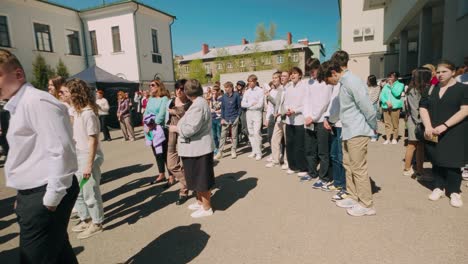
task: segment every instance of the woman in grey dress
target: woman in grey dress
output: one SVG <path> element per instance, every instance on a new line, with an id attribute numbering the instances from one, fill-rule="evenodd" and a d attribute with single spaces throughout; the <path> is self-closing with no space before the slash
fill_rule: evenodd
<path id="1" fill-rule="evenodd" d="M 408 141 L 405 158 L 405 164 L 403 172 L 403 176 L 416 176 L 421 177 L 423 174 L 424 150 L 424 144 L 416 138 L 415 132 L 417 124 L 422 122 L 419 115 L 419 103 L 423 92 L 430 87 L 430 83 L 432 74 L 430 69 L 422 67 L 413 70 L 412 79 L 407 92 L 406 109 L 407 107 L 407 119 Z M 413 157 L 416 150 L 416 173 L 413 169 L 412 166 Z"/>

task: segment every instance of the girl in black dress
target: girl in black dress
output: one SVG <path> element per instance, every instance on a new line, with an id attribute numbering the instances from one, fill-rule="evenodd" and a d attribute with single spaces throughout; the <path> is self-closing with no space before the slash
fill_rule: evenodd
<path id="1" fill-rule="evenodd" d="M 437 76 L 440 82 L 431 89 L 424 93 L 420 103 L 420 114 L 425 128 L 426 146 L 427 154 L 433 165 L 432 171 L 434 178 L 434 190 L 428 198 L 434 201 L 440 199 L 444 194 L 444 188 L 450 199 L 451 205 L 455 207 L 461 207 L 463 204 L 460 194 L 460 187 L 462 179 L 460 168 L 464 167 L 468 162 L 467 154 L 468 150 L 468 85 L 457 83 L 454 78 L 455 70 L 455 66 L 446 60 L 437 65 Z"/>

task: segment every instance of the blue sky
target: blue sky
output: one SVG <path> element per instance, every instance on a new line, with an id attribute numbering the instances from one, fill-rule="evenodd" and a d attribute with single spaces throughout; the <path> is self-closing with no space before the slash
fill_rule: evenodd
<path id="1" fill-rule="evenodd" d="M 332 0 L 236 0 L 232 1 L 216 0 L 140 0 L 140 2 L 169 13 L 177 17 L 172 29 L 174 54 L 184 55 L 200 51 L 202 43 L 206 43 L 211 47 L 220 47 L 241 44 L 242 37 L 252 42 L 255 38 L 256 25 L 263 22 L 267 27 L 271 21 L 277 25 L 276 39 L 285 39 L 287 32 L 291 32 L 295 43 L 298 39 L 307 38 L 311 41 L 321 41 L 325 46 L 327 58 L 336 50 L 338 37 L 337 28 L 339 17 L 337 0 Z M 77 8 L 86 8 L 102 4 L 103 0 L 50 0 L 58 3 Z M 115 2 L 111 0 L 105 0 L 106 3 Z"/>

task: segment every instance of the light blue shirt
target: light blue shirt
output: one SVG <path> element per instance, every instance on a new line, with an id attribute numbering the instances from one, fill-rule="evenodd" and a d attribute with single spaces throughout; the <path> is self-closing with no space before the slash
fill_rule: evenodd
<path id="1" fill-rule="evenodd" d="M 341 86 L 339 95 L 340 109 L 340 117 L 342 124 L 342 139 L 347 140 L 359 136 L 373 136 L 374 132 L 377 128 L 376 112 L 368 95 L 368 89 L 366 83 L 358 77 L 347 70 L 346 71 L 340 80 Z"/>

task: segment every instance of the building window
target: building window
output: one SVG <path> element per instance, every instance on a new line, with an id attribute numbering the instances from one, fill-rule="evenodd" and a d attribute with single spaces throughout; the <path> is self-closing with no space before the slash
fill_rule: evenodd
<path id="1" fill-rule="evenodd" d="M 92 30 L 94 31 L 90 31 L 89 34 L 90 34 L 91 48 L 92 55 L 96 55 L 100 54 L 98 52 L 97 40 L 96 35 L 96 31 Z"/>
<path id="2" fill-rule="evenodd" d="M 295 53 L 293 54 L 292 55 L 292 61 L 294 62 L 298 62 L 299 60 L 299 54 Z"/>
<path id="3" fill-rule="evenodd" d="M 0 16 L 0 47 L 11 47 L 11 45 L 9 35 L 8 25 L 6 16 Z"/>
<path id="4" fill-rule="evenodd" d="M 81 54 L 80 43 L 79 32 L 77 31 L 70 30 L 66 30 L 66 35 L 68 43 L 69 50 L 69 54 L 73 55 L 77 55 L 80 56 Z"/>
<path id="5" fill-rule="evenodd" d="M 51 39 L 50 26 L 44 24 L 34 23 L 34 29 L 36 41 L 36 46 L 37 50 L 42 51 L 53 52 L 52 41 Z"/>
<path id="6" fill-rule="evenodd" d="M 283 55 L 278 55 L 277 58 L 277 64 L 282 64 L 284 62 L 284 58 Z"/>
<path id="7" fill-rule="evenodd" d="M 222 70 L 223 68 L 223 67 L 222 63 L 217 63 L 217 70 Z"/>
<path id="8" fill-rule="evenodd" d="M 152 39 L 152 43 L 153 53 L 157 53 L 158 54 L 160 53 L 159 49 L 158 40 L 157 30 L 153 29 L 151 29 Z"/>
<path id="9" fill-rule="evenodd" d="M 251 66 L 255 66 L 253 67 L 257 66 L 257 60 L 256 59 L 252 59 L 252 63 Z"/>
<path id="10" fill-rule="evenodd" d="M 210 74 L 211 73 L 211 69 L 210 64 L 204 64 L 204 67 L 207 74 Z"/>
<path id="11" fill-rule="evenodd" d="M 152 54 L 152 62 L 155 63 L 162 64 L 162 58 L 160 54 Z"/>
<path id="12" fill-rule="evenodd" d="M 228 62 L 227 65 L 227 69 L 232 69 L 233 67 L 231 62 Z"/>
<path id="13" fill-rule="evenodd" d="M 189 65 L 185 65 L 184 67 L 185 73 L 189 73 Z"/>
<path id="14" fill-rule="evenodd" d="M 239 63 L 240 67 L 245 67 L 245 63 L 244 60 L 240 60 Z"/>
<path id="15" fill-rule="evenodd" d="M 112 32 L 113 50 L 113 52 L 120 52 L 122 51 L 121 46 L 120 33 L 119 26 L 115 26 L 111 28 Z"/>
<path id="16" fill-rule="evenodd" d="M 262 56 L 262 63 L 265 65 L 271 65 L 271 58 L 269 57 L 265 57 L 263 58 Z"/>

